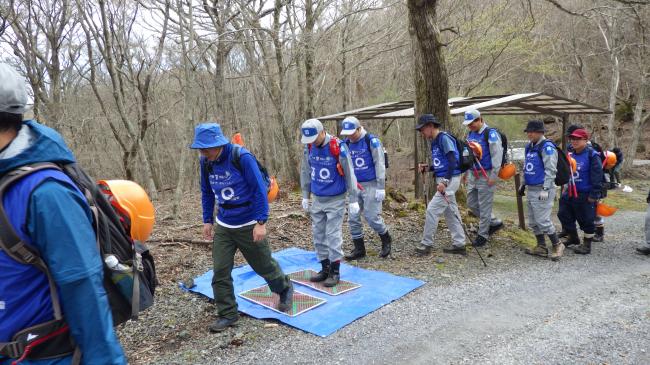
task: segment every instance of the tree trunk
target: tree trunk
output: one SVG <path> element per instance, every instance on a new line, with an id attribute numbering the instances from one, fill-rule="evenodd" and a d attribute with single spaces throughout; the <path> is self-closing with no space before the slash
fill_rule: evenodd
<path id="1" fill-rule="evenodd" d="M 407 0 L 409 24 L 414 65 L 415 99 L 415 123 L 420 115 L 430 113 L 436 116 L 442 123 L 441 129 L 447 129 L 449 120 L 448 93 L 448 78 L 442 49 L 443 45 L 440 41 L 440 34 L 437 24 L 437 17 L 436 10 L 438 0 Z M 415 177 L 415 191 L 417 199 L 422 196 L 422 177 L 417 168 L 420 159 L 430 160 L 429 149 L 429 144 L 421 138 L 416 130 L 415 137 L 416 141 L 414 155 Z"/>
<path id="2" fill-rule="evenodd" d="M 612 53 L 611 58 L 612 63 L 611 68 L 612 74 L 609 87 L 609 94 L 608 109 L 612 111 L 607 120 L 607 142 L 604 147 L 610 149 L 615 146 L 617 146 L 616 135 L 614 128 L 616 115 L 615 111 L 616 107 L 616 98 L 620 81 L 620 69 L 618 56 Z"/>
<path id="3" fill-rule="evenodd" d="M 304 41 L 304 55 L 305 73 L 306 95 L 306 118 L 314 118 L 314 103 L 315 99 L 314 80 L 314 72 L 313 68 L 314 64 L 314 49 L 313 40 L 316 17 L 314 13 L 314 7 L 313 0 L 305 0 L 305 18 Z"/>
<path id="4" fill-rule="evenodd" d="M 622 169 L 627 170 L 633 166 L 633 161 L 636 156 L 637 149 L 640 137 L 641 137 L 641 128 L 650 117 L 650 111 L 644 117 L 643 112 L 643 108 L 645 100 L 646 76 L 641 74 L 637 90 L 637 96 L 636 105 L 634 111 L 633 123 L 631 139 L 629 147 L 626 151 Z"/>

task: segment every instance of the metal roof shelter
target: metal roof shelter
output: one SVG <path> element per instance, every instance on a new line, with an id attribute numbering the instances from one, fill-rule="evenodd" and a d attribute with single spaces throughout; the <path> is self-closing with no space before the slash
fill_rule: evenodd
<path id="1" fill-rule="evenodd" d="M 451 115 L 459 115 L 470 109 L 478 109 L 482 115 L 538 115 L 542 114 L 555 116 L 561 118 L 562 124 L 562 147 L 566 148 L 566 125 L 570 115 L 589 114 L 599 114 L 603 115 L 612 114 L 609 110 L 600 108 L 578 101 L 545 93 L 521 93 L 515 94 L 492 95 L 469 97 L 457 97 L 448 99 Z M 379 104 L 317 118 L 322 121 L 334 121 L 341 120 L 348 116 L 354 116 L 361 120 L 410 119 L 415 118 L 414 101 L 399 101 Z M 523 218 L 523 205 L 521 197 L 517 196 L 520 226 L 525 230 L 525 224 Z M 515 185 L 517 189 L 520 177 L 518 173 L 515 178 Z M 417 156 L 418 152 L 416 147 L 415 154 L 415 162 L 419 161 Z M 420 179 L 416 172 L 416 185 Z M 414 141 L 417 142 L 417 133 L 414 133 Z"/>

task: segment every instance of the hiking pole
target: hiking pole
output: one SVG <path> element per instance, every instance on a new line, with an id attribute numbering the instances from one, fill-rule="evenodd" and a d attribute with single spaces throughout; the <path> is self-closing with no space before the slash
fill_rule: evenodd
<path id="1" fill-rule="evenodd" d="M 464 232 L 467 240 L 469 240 L 469 234 L 466 227 L 463 223 L 459 216 L 453 210 L 447 197 L 445 192 L 441 192 L 441 194 L 448 205 L 448 208 L 452 210 L 452 213 L 456 218 L 460 224 L 463 229 Z M 476 251 L 479 257 L 484 265 L 484 267 L 487 267 L 487 265 L 479 251 L 477 247 L 475 246 L 470 242 L 470 244 Z"/>
<path id="2" fill-rule="evenodd" d="M 428 172 L 424 171 L 422 172 L 421 172 L 423 180 L 424 191 L 425 203 L 425 210 L 427 205 L 429 201 L 428 196 L 429 192 L 428 179 L 427 173 Z"/>

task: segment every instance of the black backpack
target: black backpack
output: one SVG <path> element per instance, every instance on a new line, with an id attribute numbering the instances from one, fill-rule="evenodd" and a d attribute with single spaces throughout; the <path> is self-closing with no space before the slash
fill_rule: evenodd
<path id="1" fill-rule="evenodd" d="M 544 141 L 544 145 L 549 144 L 553 145 L 557 152 L 558 156 L 556 168 L 557 168 L 557 171 L 555 179 L 555 185 L 560 186 L 567 184 L 570 180 L 572 174 L 569 161 L 567 156 L 562 149 L 549 140 Z M 540 160 L 543 160 L 542 153 L 542 146 L 537 150 Z"/>
<path id="2" fill-rule="evenodd" d="M 490 130 L 493 130 L 500 135 L 501 143 L 503 150 L 503 154 L 502 158 L 501 167 L 503 167 L 508 161 L 507 155 L 508 149 L 508 143 L 507 136 L 500 131 L 499 129 L 495 128 L 488 128 L 488 129 L 487 133 L 484 133 L 484 138 L 487 145 L 489 145 L 489 134 Z"/>
<path id="3" fill-rule="evenodd" d="M 456 147 L 459 153 L 458 167 L 461 172 L 462 173 L 473 167 L 475 161 L 475 157 L 473 152 L 466 141 L 458 138 L 451 134 L 445 132 L 441 132 L 441 134 L 445 134 L 451 137 L 455 141 Z"/>
<path id="4" fill-rule="evenodd" d="M 61 308 L 53 279 L 44 261 L 36 250 L 22 243 L 9 222 L 1 202 L 8 187 L 20 179 L 39 170 L 50 169 L 62 171 L 72 180 L 85 197 L 93 213 L 95 232 L 101 258 L 111 255 L 117 258 L 122 270 L 109 268 L 102 258 L 104 278 L 104 285 L 112 313 L 114 326 L 132 319 L 137 319 L 139 312 L 153 305 L 155 288 L 158 284 L 153 258 L 144 244 L 132 240 L 123 223 L 125 218 L 115 211 L 110 203 L 93 180 L 80 168 L 75 164 L 59 165 L 52 163 L 39 163 L 20 167 L 7 173 L 0 178 L 0 248 L 11 257 L 21 263 L 33 265 L 45 273 L 50 284 L 55 320 L 30 327 L 19 332 L 12 339 L 22 350 L 32 342 L 50 338 L 45 344 L 36 346 L 28 358 L 62 356 L 72 353 L 76 347 L 69 334 L 65 320 L 61 315 Z"/>

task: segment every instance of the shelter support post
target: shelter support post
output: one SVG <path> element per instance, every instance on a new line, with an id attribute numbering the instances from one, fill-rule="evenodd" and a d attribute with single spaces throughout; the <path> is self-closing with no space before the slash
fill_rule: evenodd
<path id="1" fill-rule="evenodd" d="M 518 214 L 519 226 L 522 230 L 526 229 L 524 214 L 523 205 L 523 200 L 521 196 L 516 192 L 518 192 L 521 185 L 521 177 L 520 173 L 516 173 L 514 177 L 515 191 L 516 200 L 517 204 L 517 210 Z"/>

